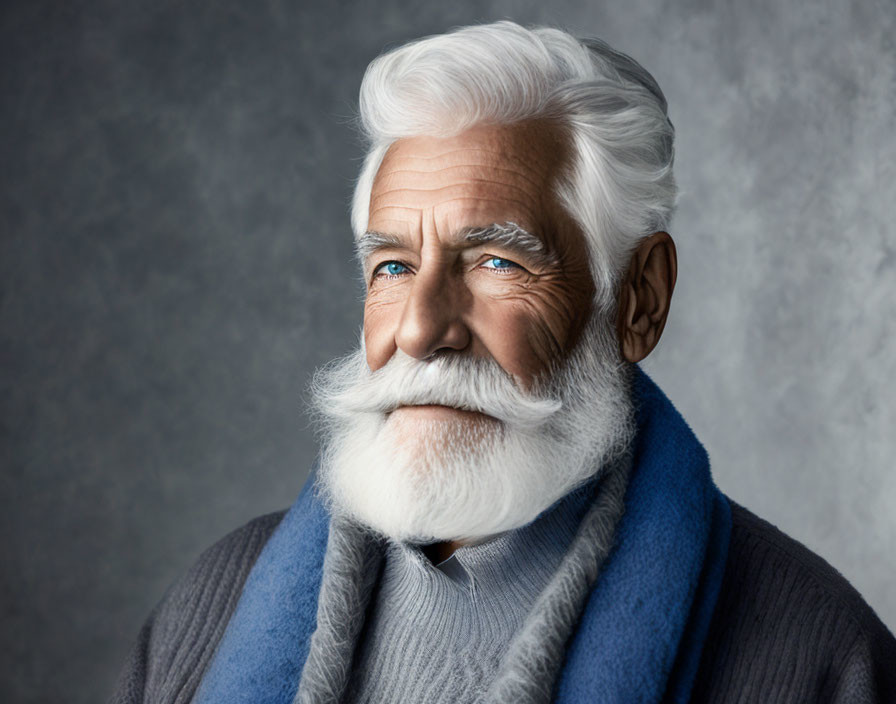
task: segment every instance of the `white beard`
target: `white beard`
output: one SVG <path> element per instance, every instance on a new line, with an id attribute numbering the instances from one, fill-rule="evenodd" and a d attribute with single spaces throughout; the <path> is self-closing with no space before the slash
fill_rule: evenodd
<path id="1" fill-rule="evenodd" d="M 587 481 L 627 449 L 634 434 L 629 365 L 620 360 L 613 326 L 593 316 L 574 350 L 563 364 L 525 393 L 495 361 L 453 352 L 440 354 L 430 361 L 420 361 L 399 351 L 380 370 L 370 372 L 363 347 L 316 372 L 312 386 L 312 401 L 322 424 L 322 450 L 319 480 L 323 497 L 332 513 L 349 518 L 395 540 L 423 543 L 438 541 L 472 542 L 528 524 L 553 503 Z M 496 419 L 475 420 L 461 413 L 456 420 L 407 420 L 407 412 L 389 415 L 397 406 L 437 404 L 478 411 Z"/>

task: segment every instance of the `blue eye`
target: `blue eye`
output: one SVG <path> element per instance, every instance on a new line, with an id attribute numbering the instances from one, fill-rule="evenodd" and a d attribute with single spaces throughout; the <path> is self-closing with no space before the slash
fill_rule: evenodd
<path id="1" fill-rule="evenodd" d="M 520 268 L 519 265 L 509 260 L 497 257 L 492 257 L 482 264 L 485 268 L 496 269 L 501 269 Z"/>
<path id="2" fill-rule="evenodd" d="M 377 267 L 374 273 L 376 275 L 380 273 L 386 273 L 387 275 L 394 276 L 400 275 L 408 272 L 407 267 L 399 262 L 395 261 L 389 261 L 381 264 Z"/>

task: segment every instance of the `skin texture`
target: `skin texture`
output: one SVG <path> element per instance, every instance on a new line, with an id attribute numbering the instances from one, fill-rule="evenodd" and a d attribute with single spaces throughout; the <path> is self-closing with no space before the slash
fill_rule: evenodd
<path id="1" fill-rule="evenodd" d="M 566 148 L 556 131 L 543 124 L 526 124 L 510 127 L 480 126 L 452 138 L 416 137 L 397 141 L 386 154 L 373 185 L 368 230 L 396 236 L 403 246 L 379 250 L 367 260 L 368 281 L 364 325 L 368 364 L 374 371 L 384 365 L 398 349 L 421 360 L 439 351 L 461 351 L 476 356 L 490 356 L 524 386 L 572 347 L 589 313 L 594 291 L 584 238 L 553 196 L 553 185 Z M 519 252 L 498 246 L 465 246 L 458 236 L 465 228 L 512 222 L 540 238 L 557 263 L 541 266 Z M 401 262 L 409 271 L 395 277 L 375 268 L 388 261 Z M 519 265 L 499 270 L 488 265 L 495 256 Z"/>
<path id="2" fill-rule="evenodd" d="M 364 263 L 367 288 L 364 312 L 364 334 L 368 366 L 374 371 L 385 365 L 398 349 L 418 359 L 454 353 L 491 357 L 525 389 L 573 348 L 591 312 L 595 290 L 589 269 L 587 244 L 580 229 L 554 196 L 555 182 L 569 153 L 561 130 L 547 122 L 530 122 L 507 126 L 480 125 L 452 138 L 416 137 L 396 141 L 387 152 L 375 178 L 371 194 L 368 230 L 394 240 L 370 253 Z M 658 342 L 665 322 L 675 278 L 675 249 L 670 236 L 662 231 L 645 239 L 635 252 L 620 288 L 618 328 L 622 355 L 631 362 L 643 359 Z M 505 245 L 464 242 L 466 230 L 513 222 L 542 241 L 545 256 L 537 257 Z M 394 411 L 404 427 L 412 427 L 415 419 L 450 419 L 472 423 L 488 421 L 485 417 L 439 406 L 402 407 Z M 446 559 L 459 544 L 439 543 L 428 547 L 429 558 L 436 562 Z"/>

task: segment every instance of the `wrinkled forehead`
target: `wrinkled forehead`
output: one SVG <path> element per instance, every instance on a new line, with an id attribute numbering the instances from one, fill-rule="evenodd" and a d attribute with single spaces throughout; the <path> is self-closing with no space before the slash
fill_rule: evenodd
<path id="1" fill-rule="evenodd" d="M 404 236 L 419 232 L 427 220 L 439 231 L 452 232 L 475 226 L 485 226 L 498 222 L 514 222 L 533 232 L 544 231 L 548 221 L 558 215 L 554 185 L 566 154 L 565 143 L 558 128 L 545 122 L 531 122 L 508 126 L 479 126 L 453 137 L 410 137 L 393 142 L 384 158 L 372 185 L 368 229 Z"/>

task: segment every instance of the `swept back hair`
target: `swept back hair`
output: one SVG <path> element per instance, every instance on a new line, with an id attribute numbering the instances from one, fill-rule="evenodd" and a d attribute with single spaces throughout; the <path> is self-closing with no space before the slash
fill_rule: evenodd
<path id="1" fill-rule="evenodd" d="M 470 26 L 411 42 L 381 55 L 368 66 L 360 90 L 360 119 L 369 147 L 354 192 L 351 224 L 357 238 L 368 226 L 370 194 L 376 173 L 389 146 L 398 139 L 415 136 L 454 136 L 477 124 L 507 124 L 536 119 L 549 119 L 560 126 L 569 142 L 571 157 L 556 185 L 559 200 L 582 229 L 587 240 L 598 308 L 607 312 L 615 307 L 615 287 L 640 239 L 656 231 L 667 229 L 675 206 L 677 191 L 673 174 L 674 129 L 667 115 L 666 99 L 653 77 L 637 62 L 598 39 L 578 39 L 561 30 L 543 27 L 528 29 L 509 21 Z"/>

